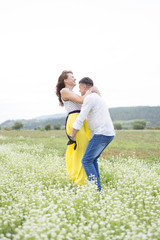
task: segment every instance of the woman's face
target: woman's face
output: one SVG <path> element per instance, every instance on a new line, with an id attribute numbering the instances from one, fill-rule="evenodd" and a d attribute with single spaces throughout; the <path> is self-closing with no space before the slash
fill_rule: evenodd
<path id="1" fill-rule="evenodd" d="M 69 87 L 73 87 L 76 86 L 76 80 L 72 73 L 68 73 L 67 76 L 68 74 L 68 78 L 64 80 L 64 82 L 65 86 Z"/>

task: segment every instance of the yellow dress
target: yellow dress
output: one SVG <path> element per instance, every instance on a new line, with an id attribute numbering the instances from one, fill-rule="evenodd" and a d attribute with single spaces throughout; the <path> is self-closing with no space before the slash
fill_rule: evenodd
<path id="1" fill-rule="evenodd" d="M 85 120 L 82 127 L 81 128 L 77 133 L 76 136 L 76 140 L 77 146 L 75 150 L 74 151 L 75 143 L 68 145 L 66 152 L 66 162 L 67 172 L 70 179 L 76 184 L 83 184 L 85 183 L 85 179 L 87 179 L 87 176 L 81 163 L 81 160 L 83 156 L 89 141 L 89 130 L 87 125 L 87 121 Z M 79 114 L 80 113 L 71 113 L 73 114 L 69 114 L 68 117 L 66 124 L 66 132 L 68 136 L 70 135 L 72 130 L 73 124 Z"/>

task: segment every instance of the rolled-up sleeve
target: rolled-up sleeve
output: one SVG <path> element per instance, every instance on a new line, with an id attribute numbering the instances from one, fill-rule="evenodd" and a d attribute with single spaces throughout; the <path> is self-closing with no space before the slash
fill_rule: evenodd
<path id="1" fill-rule="evenodd" d="M 79 130 L 82 126 L 84 121 L 87 117 L 88 114 L 92 107 L 92 102 L 90 98 L 90 94 L 89 96 L 86 96 L 82 105 L 81 111 L 74 123 L 73 126 L 74 129 Z"/>

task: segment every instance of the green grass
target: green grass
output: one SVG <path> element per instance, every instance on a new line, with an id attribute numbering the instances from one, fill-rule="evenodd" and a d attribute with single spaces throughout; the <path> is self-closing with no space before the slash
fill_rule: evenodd
<path id="1" fill-rule="evenodd" d="M 120 130 L 116 132 L 116 135 L 114 139 L 111 144 L 102 155 L 102 156 L 106 157 L 122 155 L 123 157 L 134 156 L 140 159 L 148 161 L 159 161 L 160 159 L 160 151 L 159 147 L 160 143 L 160 131 L 152 130 Z"/>
<path id="2" fill-rule="evenodd" d="M 120 130 L 116 131 L 116 135 L 114 139 L 102 155 L 104 157 L 108 159 L 111 157 L 116 156 L 123 155 L 124 157 L 133 156 L 137 157 L 144 160 L 151 161 L 160 161 L 160 152 L 159 148 L 160 142 L 160 130 Z M 0 134 L 2 136 L 7 137 L 6 140 L 0 138 L 0 143 L 19 142 L 27 142 L 27 144 L 37 144 L 42 143 L 46 149 L 46 151 L 51 151 L 56 150 L 59 156 L 63 156 L 65 155 L 67 140 L 66 134 L 64 130 L 40 131 L 36 130 L 36 131 L 32 130 L 20 131 L 2 131 L 1 129 Z"/>
<path id="3" fill-rule="evenodd" d="M 33 130 L 27 130 L 23 131 L 19 130 L 21 131 L 0 131 L 0 136 L 3 136 L 7 138 L 5 139 L 1 139 L 0 137 L 0 143 L 11 143 L 13 142 L 19 144 L 17 143 L 22 143 L 24 142 L 28 144 L 28 145 L 37 144 L 43 144 L 44 146 L 45 151 L 50 152 L 52 152 L 56 150 L 59 156 L 60 155 L 61 156 L 65 154 L 66 149 L 67 139 L 66 134 L 64 130 L 45 131 Z"/>
<path id="4" fill-rule="evenodd" d="M 67 139 L 64 131 L 1 131 L 0 132 L 0 240 L 6 240 L 10 239 L 17 240 L 45 240 L 50 239 L 61 240 L 119 240 L 156 240 L 160 239 L 159 217 L 160 215 L 160 171 L 159 166 L 160 154 L 159 150 L 160 136 L 160 131 L 117 131 L 115 138 L 102 155 L 99 161 L 100 172 L 103 189 L 101 193 L 97 193 L 94 184 L 89 182 L 85 185 L 75 187 L 69 180 L 66 173 L 65 154 Z"/>

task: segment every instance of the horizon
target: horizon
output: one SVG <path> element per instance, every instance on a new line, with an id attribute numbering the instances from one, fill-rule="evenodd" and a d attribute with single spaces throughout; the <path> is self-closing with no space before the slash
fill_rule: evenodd
<path id="1" fill-rule="evenodd" d="M 11 121 L 15 121 L 13 122 L 18 121 L 23 121 L 23 120 L 25 121 L 37 119 L 42 120 L 41 118 L 45 117 L 44 118 L 44 120 L 47 116 L 62 115 L 66 115 L 67 117 L 67 112 L 63 111 L 65 112 L 49 114 L 41 115 L 34 117 L 28 118 L 27 120 L 27 118 L 11 119 L 6 119 L 5 121 L 1 122 L 0 121 L 0 125 L 4 124 L 6 122 Z M 108 108 L 110 111 L 110 109 L 121 108 L 130 108 L 145 107 L 160 107 L 160 105 L 154 106 L 145 105 L 143 106 L 140 105 L 136 106 L 128 106 L 112 107 Z"/>

